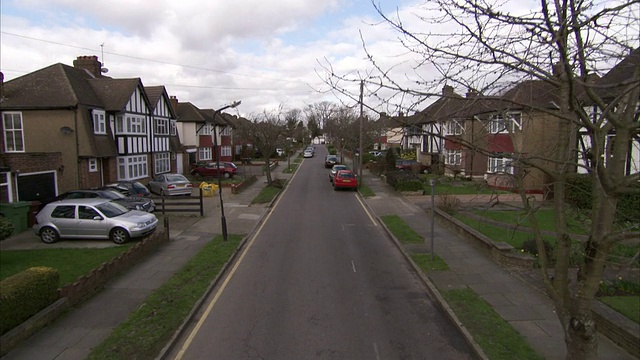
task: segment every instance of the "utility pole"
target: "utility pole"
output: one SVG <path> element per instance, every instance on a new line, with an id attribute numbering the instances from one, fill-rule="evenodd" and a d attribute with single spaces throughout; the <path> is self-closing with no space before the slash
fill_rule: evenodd
<path id="1" fill-rule="evenodd" d="M 363 120 L 364 116 L 363 111 L 363 98 L 364 84 L 364 80 L 360 80 L 360 91 L 359 102 L 360 108 L 359 131 L 359 139 L 358 174 L 358 186 L 361 186 L 362 182 L 362 176 L 363 154 Z"/>

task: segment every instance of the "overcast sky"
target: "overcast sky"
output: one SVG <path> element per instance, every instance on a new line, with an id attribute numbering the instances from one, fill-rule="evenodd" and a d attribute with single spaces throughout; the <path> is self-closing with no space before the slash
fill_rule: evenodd
<path id="1" fill-rule="evenodd" d="M 190 102 L 201 108 L 218 108 L 237 100 L 243 101 L 237 113 L 246 116 L 277 108 L 281 103 L 289 110 L 322 101 L 338 102 L 334 94 L 317 92 L 328 88 L 317 74 L 325 72 L 318 62 L 328 61 L 337 73 L 349 74 L 355 78 L 371 69 L 364 56 L 360 34 L 366 39 L 367 47 L 381 55 L 381 61 L 392 63 L 399 59 L 384 56 L 386 51 L 392 54 L 396 36 L 383 25 L 372 26 L 382 21 L 369 0 L 131 0 L 89 1 L 83 0 L 2 0 L 0 4 L 0 68 L 7 81 L 56 63 L 71 65 L 77 56 L 96 55 L 108 70 L 107 75 L 116 78 L 140 77 L 145 86 L 165 85 L 169 94 L 177 96 L 179 101 Z M 413 0 L 383 0 L 384 12 L 410 11 Z"/>

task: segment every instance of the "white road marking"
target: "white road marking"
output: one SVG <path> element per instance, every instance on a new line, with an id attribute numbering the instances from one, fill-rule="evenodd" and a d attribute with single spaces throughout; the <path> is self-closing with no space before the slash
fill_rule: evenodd
<path id="1" fill-rule="evenodd" d="M 355 274 L 357 272 L 355 264 L 353 260 L 351 260 L 352 269 Z"/>

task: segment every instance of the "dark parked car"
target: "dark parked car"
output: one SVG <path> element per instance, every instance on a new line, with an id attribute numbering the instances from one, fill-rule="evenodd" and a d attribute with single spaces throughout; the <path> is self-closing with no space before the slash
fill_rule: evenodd
<path id="1" fill-rule="evenodd" d="M 325 158 L 325 168 L 332 168 L 334 165 L 339 164 L 339 161 L 337 156 L 335 155 L 327 155 Z"/>
<path id="2" fill-rule="evenodd" d="M 219 169 L 216 162 L 212 162 L 205 165 L 199 166 L 195 168 L 191 171 L 191 174 L 197 176 L 209 176 L 218 177 L 220 173 L 225 178 L 231 178 L 237 174 L 237 167 L 234 163 L 230 162 L 220 162 L 220 167 Z"/>
<path id="3" fill-rule="evenodd" d="M 139 182 L 135 181 L 119 181 L 119 182 L 111 184 L 106 185 L 105 187 L 114 189 L 122 193 L 126 196 L 148 197 L 151 195 L 149 190 L 146 186 Z"/>
<path id="4" fill-rule="evenodd" d="M 426 165 L 422 164 L 415 160 L 396 159 L 395 169 L 403 171 L 414 171 L 415 168 L 419 173 L 426 174 L 430 172 L 430 167 Z"/>
<path id="5" fill-rule="evenodd" d="M 146 198 L 140 197 L 126 196 L 118 191 L 111 189 L 98 189 L 92 190 L 74 190 L 61 194 L 53 200 L 79 199 L 98 198 L 111 200 L 131 210 L 139 210 L 149 212 L 155 211 L 155 204 L 153 200 Z"/>

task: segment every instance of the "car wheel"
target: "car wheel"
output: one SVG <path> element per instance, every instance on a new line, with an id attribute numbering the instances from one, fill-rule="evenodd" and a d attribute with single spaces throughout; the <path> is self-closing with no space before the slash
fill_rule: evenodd
<path id="1" fill-rule="evenodd" d="M 129 239 L 129 235 L 127 231 L 122 228 L 119 227 L 112 229 L 110 233 L 110 238 L 114 243 L 118 244 L 122 244 L 126 243 Z"/>
<path id="2" fill-rule="evenodd" d="M 223 177 L 227 179 L 231 177 L 231 174 L 227 172 L 226 171 L 223 175 Z"/>
<path id="3" fill-rule="evenodd" d="M 333 185 L 334 191 L 338 191 L 340 189 L 338 187 L 334 185 L 334 187 Z"/>
<path id="4" fill-rule="evenodd" d="M 201 177 L 202 176 L 201 173 L 196 171 L 196 172 L 193 173 L 194 176 Z"/>
<path id="5" fill-rule="evenodd" d="M 163 188 L 161 188 L 160 191 L 159 195 L 161 196 L 165 196 L 165 192 Z"/>
<path id="6" fill-rule="evenodd" d="M 40 236 L 42 241 L 47 244 L 51 244 L 57 242 L 59 239 L 59 235 L 55 229 L 51 227 L 45 227 L 40 230 Z"/>

